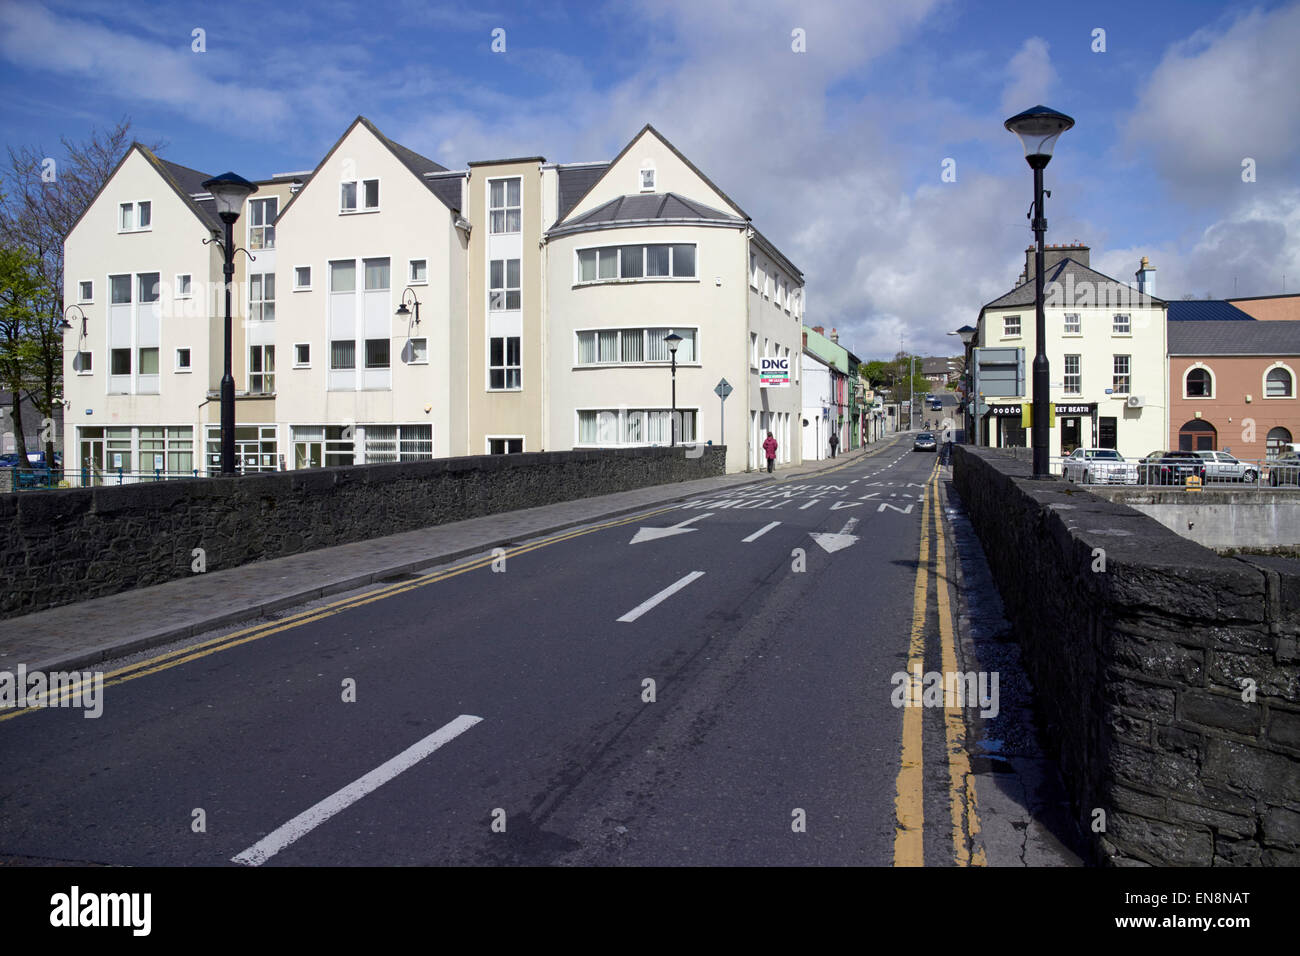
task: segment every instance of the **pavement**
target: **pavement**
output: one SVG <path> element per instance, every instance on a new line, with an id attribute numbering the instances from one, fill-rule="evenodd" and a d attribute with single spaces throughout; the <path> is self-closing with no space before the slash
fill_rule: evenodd
<path id="1" fill-rule="evenodd" d="M 904 433 L 829 460 L 780 468 L 773 474 L 750 472 L 650 487 L 480 517 L 203 574 L 7 619 L 0 640 L 0 671 L 24 663 L 30 671 L 75 670 L 267 616 L 278 611 L 563 530 L 680 502 L 699 495 L 770 482 L 795 480 L 827 472 L 894 450 L 912 437 Z"/>

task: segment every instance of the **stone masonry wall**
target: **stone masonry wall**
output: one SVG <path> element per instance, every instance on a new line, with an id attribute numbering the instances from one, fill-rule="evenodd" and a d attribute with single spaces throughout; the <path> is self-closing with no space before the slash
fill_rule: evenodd
<path id="1" fill-rule="evenodd" d="M 264 473 L 234 478 L 185 479 L 89 488 L 0 494 L 0 574 L 0 617 L 9 617 L 192 575 L 193 549 L 202 547 L 208 571 L 480 516 L 654 485 L 723 475 L 726 448 L 708 445 L 701 456 L 689 459 L 684 448 L 589 450 L 472 457 Z"/>
<path id="2" fill-rule="evenodd" d="M 1300 560 L 1266 557 L 1226 558 L 1186 540 L 1143 514 L 1060 481 L 1034 482 L 1028 461 L 1013 461 L 985 448 L 954 447 L 954 482 L 985 548 L 999 591 L 1024 653 L 1075 810 L 1101 862 L 1116 865 L 1300 865 Z M 1104 831 L 1096 831 L 1097 809 L 1104 811 Z"/>

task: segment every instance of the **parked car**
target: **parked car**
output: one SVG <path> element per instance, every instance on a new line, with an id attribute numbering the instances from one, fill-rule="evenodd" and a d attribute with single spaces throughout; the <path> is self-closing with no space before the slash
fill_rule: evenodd
<path id="1" fill-rule="evenodd" d="M 1251 463 L 1240 461 L 1228 452 L 1203 450 L 1195 453 L 1207 462 L 1206 478 L 1210 480 L 1255 482 L 1259 474 L 1257 466 Z"/>
<path id="2" fill-rule="evenodd" d="M 935 437 L 932 433 L 926 432 L 922 432 L 915 437 L 914 444 L 914 451 L 930 451 L 932 452 L 937 450 L 937 442 Z"/>
<path id="3" fill-rule="evenodd" d="M 1138 463 L 1138 480 L 1140 484 L 1159 485 L 1185 485 L 1188 478 L 1193 475 L 1197 476 L 1203 484 L 1206 475 L 1207 463 L 1193 451 L 1173 450 L 1158 450 L 1149 454 Z"/>
<path id="4" fill-rule="evenodd" d="M 1115 449 L 1099 448 L 1077 448 L 1064 459 L 1064 477 L 1068 480 L 1086 484 L 1090 483 L 1111 484 L 1136 484 L 1138 480 L 1138 470 L 1136 465 L 1125 460 Z"/>
<path id="5" fill-rule="evenodd" d="M 1270 464 L 1269 473 L 1269 485 L 1275 487 L 1285 484 L 1293 484 L 1300 485 L 1300 452 L 1290 451 L 1281 455 Z"/>
<path id="6" fill-rule="evenodd" d="M 0 467 L 6 468 L 15 467 L 19 467 L 22 463 L 21 456 L 16 453 L 0 454 Z"/>

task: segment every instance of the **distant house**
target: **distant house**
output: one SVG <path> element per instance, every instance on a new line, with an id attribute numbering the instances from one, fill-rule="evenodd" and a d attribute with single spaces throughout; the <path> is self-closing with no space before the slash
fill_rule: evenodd
<path id="1" fill-rule="evenodd" d="M 1254 319 L 1266 321 L 1300 321 L 1300 293 L 1237 298 L 1225 300 L 1235 307 L 1247 313 Z"/>
<path id="2" fill-rule="evenodd" d="M 25 452 L 36 452 L 44 450 L 44 444 L 41 439 L 45 416 L 37 409 L 29 396 L 23 395 L 20 402 L 25 448 Z M 13 410 L 13 392 L 6 391 L 0 394 L 0 453 L 10 454 L 18 452 Z M 53 418 L 56 449 L 58 451 L 58 436 L 62 435 L 63 409 L 55 406 Z"/>

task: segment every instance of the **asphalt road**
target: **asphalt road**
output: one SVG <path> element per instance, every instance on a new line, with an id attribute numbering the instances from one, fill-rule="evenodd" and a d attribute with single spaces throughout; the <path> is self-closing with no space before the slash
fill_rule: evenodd
<path id="1" fill-rule="evenodd" d="M 895 862 L 904 710 L 894 707 L 892 675 L 908 668 L 923 498 L 936 456 L 911 452 L 909 444 L 810 480 L 766 484 L 555 537 L 554 543 L 511 549 L 503 562 L 471 561 L 327 603 L 192 649 L 109 665 L 102 717 L 91 720 L 72 708 L 31 711 L 0 722 L 0 857 L 129 865 L 696 864 L 887 865 Z M 942 713 L 925 712 L 925 863 L 953 862 Z M 931 639 L 926 666 L 940 664 Z M 932 600 L 925 628 L 935 631 Z"/>

